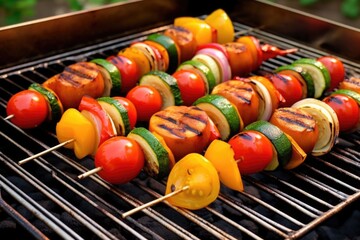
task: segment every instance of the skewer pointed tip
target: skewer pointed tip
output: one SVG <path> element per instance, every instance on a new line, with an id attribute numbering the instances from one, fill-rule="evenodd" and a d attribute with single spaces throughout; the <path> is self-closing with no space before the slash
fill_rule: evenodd
<path id="1" fill-rule="evenodd" d="M 78 175 L 78 179 L 81 180 L 79 179 L 83 179 L 98 172 L 102 170 L 102 167 L 97 167 L 93 169 L 86 172 L 82 174 Z"/>
<path id="2" fill-rule="evenodd" d="M 2 119 L 7 120 L 8 120 L 14 117 L 14 114 L 10 114 L 12 115 L 9 115 Z"/>

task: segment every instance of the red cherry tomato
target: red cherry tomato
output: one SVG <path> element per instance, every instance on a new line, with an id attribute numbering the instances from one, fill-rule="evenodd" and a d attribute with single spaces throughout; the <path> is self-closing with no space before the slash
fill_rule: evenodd
<path id="1" fill-rule="evenodd" d="M 356 101 L 352 98 L 348 96 L 340 94 L 333 94 L 331 95 L 326 97 L 322 100 L 326 103 L 336 112 L 339 122 L 340 127 L 340 131 L 346 132 L 355 128 L 359 120 L 359 107 Z"/>
<path id="2" fill-rule="evenodd" d="M 124 97 L 116 96 L 113 97 L 113 98 L 121 103 L 125 108 L 127 110 L 130 123 L 131 128 L 132 130 L 135 126 L 137 121 L 137 111 L 135 105 L 128 99 Z"/>
<path id="3" fill-rule="evenodd" d="M 331 81 L 330 88 L 327 90 L 330 91 L 337 87 L 340 82 L 344 80 L 345 76 L 345 69 L 343 63 L 337 58 L 333 56 L 324 56 L 317 59 L 317 60 L 324 64 L 325 66 L 328 70 L 330 74 L 331 78 Z"/>
<path id="4" fill-rule="evenodd" d="M 126 137 L 122 136 L 117 136 L 107 140 L 99 146 L 94 159 L 94 163 L 96 167 L 101 167 L 102 169 L 98 172 L 99 176 L 110 183 L 116 184 L 120 184 L 128 182 L 136 177 L 140 172 L 144 165 L 144 155 L 142 149 L 136 141 Z"/>
<path id="5" fill-rule="evenodd" d="M 8 116 L 13 115 L 10 121 L 19 127 L 25 129 L 33 128 L 38 126 L 43 123 L 46 119 L 48 115 L 49 109 L 47 100 L 38 92 L 30 90 L 24 90 L 15 94 L 10 98 L 8 102 L 6 111 Z"/>
<path id="6" fill-rule="evenodd" d="M 187 106 L 191 106 L 197 99 L 205 95 L 206 93 L 206 88 L 204 80 L 201 76 L 193 70 L 189 69 L 182 69 L 177 71 L 172 75 L 177 81 L 177 83 L 180 89 L 181 95 L 183 101 L 183 105 Z"/>
<path id="7" fill-rule="evenodd" d="M 233 136 L 228 142 L 232 147 L 234 151 L 235 155 L 234 157 L 237 162 L 238 160 L 238 166 L 241 174 L 250 174 L 257 173 L 261 171 L 272 161 L 273 155 L 273 149 L 271 141 L 267 137 L 261 133 L 256 131 L 251 130 L 247 130 L 239 133 Z"/>
<path id="8" fill-rule="evenodd" d="M 123 56 L 118 55 L 116 56 L 110 56 L 106 59 L 114 64 L 119 70 L 121 74 L 121 84 L 122 82 L 121 89 L 121 94 L 126 94 L 131 88 L 135 87 L 140 77 L 140 70 L 136 63 L 132 60 Z"/>
<path id="9" fill-rule="evenodd" d="M 128 99 L 134 104 L 137 111 L 137 119 L 140 121 L 148 121 L 153 114 L 161 110 L 162 104 L 162 98 L 160 93 L 154 87 L 142 85 L 138 85 L 130 90 L 126 96 L 127 100 Z"/>
<path id="10" fill-rule="evenodd" d="M 303 94 L 302 93 L 302 87 L 300 81 L 293 75 L 283 73 L 279 72 L 280 73 L 270 75 L 269 77 L 271 81 L 277 90 L 278 90 L 285 100 L 285 101 L 279 103 L 280 108 L 281 107 L 289 107 L 293 105 L 296 102 L 302 99 Z"/>

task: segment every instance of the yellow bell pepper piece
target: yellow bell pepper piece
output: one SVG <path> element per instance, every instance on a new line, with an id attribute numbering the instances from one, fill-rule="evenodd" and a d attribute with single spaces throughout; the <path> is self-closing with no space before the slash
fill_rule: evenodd
<path id="1" fill-rule="evenodd" d="M 68 108 L 64 113 L 59 121 L 56 126 L 56 134 L 59 142 L 61 143 L 74 138 L 74 141 L 64 146 L 69 149 L 74 149 L 75 156 L 79 159 L 81 159 L 88 155 L 92 154 L 94 152 L 96 145 L 95 141 L 96 137 L 96 133 L 95 128 L 91 122 L 86 118 L 77 110 L 73 108 Z"/>
<path id="2" fill-rule="evenodd" d="M 206 159 L 207 159 L 213 164 L 217 171 L 219 175 L 220 182 L 231 189 L 243 192 L 244 188 L 242 180 L 241 175 L 236 162 L 234 158 L 234 152 L 230 144 L 224 141 L 216 139 L 211 142 L 206 151 L 204 155 Z"/>
<path id="3" fill-rule="evenodd" d="M 217 9 L 210 14 L 205 18 L 205 22 L 211 26 L 213 28 L 217 30 L 217 42 L 223 44 L 234 41 L 234 37 L 235 33 L 234 32 L 234 28 L 231 20 L 227 14 L 223 9 Z"/>

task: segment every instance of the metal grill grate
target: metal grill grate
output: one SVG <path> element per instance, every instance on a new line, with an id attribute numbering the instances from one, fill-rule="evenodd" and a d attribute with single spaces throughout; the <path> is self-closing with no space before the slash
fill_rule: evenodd
<path id="1" fill-rule="evenodd" d="M 292 171 L 265 172 L 244 177 L 245 192 L 239 193 L 223 187 L 217 200 L 206 208 L 195 211 L 180 209 L 164 202 L 135 214 L 125 220 L 120 217 L 121 213 L 161 196 L 165 190 L 165 183 L 149 178 L 144 173 L 128 184 L 113 186 L 94 176 L 78 181 L 77 175 L 94 167 L 92 159 L 77 160 L 72 152 L 66 149 L 58 149 L 19 167 L 18 161 L 58 144 L 53 124 L 26 131 L 17 128 L 7 121 L 0 121 L 0 192 L 2 200 L 0 205 L 3 210 L 0 215 L 14 218 L 25 229 L 22 234 L 29 238 L 60 237 L 66 239 L 237 239 L 294 239 L 302 237 L 308 232 L 360 198 L 360 155 L 359 151 L 360 133 L 358 132 L 341 136 L 332 152 L 321 158 L 309 157 L 303 165 Z M 48 78 L 61 71 L 68 65 L 77 61 L 113 55 L 136 39 L 142 39 L 150 33 L 164 30 L 167 26 L 159 28 L 63 54 L 2 71 L 0 77 L 0 116 L 6 116 L 6 104 L 11 95 L 26 88 L 33 82 L 42 83 Z M 300 51 L 294 54 L 269 60 L 261 66 L 260 71 L 272 71 L 275 67 L 290 63 L 299 57 L 316 57 L 324 54 L 299 44 L 235 22 L 236 36 L 251 34 L 263 41 L 284 48 L 298 47 Z M 349 75 L 360 74 L 360 66 L 344 60 Z"/>

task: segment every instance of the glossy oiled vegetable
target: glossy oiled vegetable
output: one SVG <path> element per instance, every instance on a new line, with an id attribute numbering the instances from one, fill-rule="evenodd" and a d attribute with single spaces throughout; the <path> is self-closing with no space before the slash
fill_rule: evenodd
<path id="1" fill-rule="evenodd" d="M 324 98 L 323 101 L 329 105 L 335 112 L 338 118 L 339 122 L 340 132 L 347 132 L 355 129 L 358 124 L 359 120 L 359 106 L 357 102 L 352 98 L 348 96 L 343 94 L 334 93 Z"/>
<path id="2" fill-rule="evenodd" d="M 196 153 L 190 153 L 185 156 L 174 165 L 168 177 L 166 188 L 166 194 L 182 189 L 187 186 L 187 189 L 169 198 L 168 197 L 168 202 L 176 206 L 186 208 L 192 210 L 196 210 L 205 207 L 214 201 L 215 201 L 218 196 L 220 189 L 220 183 L 217 171 L 210 161 L 200 154 Z"/>
<path id="3" fill-rule="evenodd" d="M 220 181 L 226 186 L 234 190 L 240 191 L 244 191 L 244 188 L 239 169 L 237 166 L 237 163 L 234 158 L 235 153 L 234 152 L 233 147 L 229 144 L 221 140 L 214 140 L 208 147 L 204 154 L 205 158 L 209 160 L 214 166 L 218 172 Z"/>
<path id="4" fill-rule="evenodd" d="M 47 119 L 49 111 L 48 104 L 46 100 L 43 95 L 38 92 L 30 90 L 24 90 L 15 94 L 9 99 L 6 110 L 8 116 L 14 116 L 9 120 L 19 127 L 25 129 L 37 127 L 41 124 Z"/>
<path id="5" fill-rule="evenodd" d="M 309 113 L 301 108 L 296 108 L 288 107 L 286 108 L 280 108 L 276 110 L 272 116 L 269 121 L 278 127 L 293 138 L 306 153 L 311 153 L 314 147 L 316 142 L 318 141 L 319 133 L 318 127 L 316 123 L 316 119 Z"/>
<path id="6" fill-rule="evenodd" d="M 170 161 L 169 153 L 166 148 L 162 143 L 155 135 L 145 128 L 141 127 L 134 128 L 129 134 L 128 138 L 135 140 L 139 144 L 143 151 L 145 160 L 145 164 L 144 169 L 147 174 L 153 177 L 162 178 L 168 175 L 170 168 Z"/>
<path id="7" fill-rule="evenodd" d="M 279 163 L 279 166 L 283 167 L 284 166 L 288 163 L 291 157 L 292 153 L 292 145 L 290 141 L 287 137 L 285 133 L 279 128 L 271 123 L 263 120 L 259 120 L 250 124 L 245 127 L 245 130 L 254 130 L 260 132 L 268 138 L 271 142 L 275 148 L 277 153 L 277 159 Z"/>
<path id="8" fill-rule="evenodd" d="M 311 154 L 315 156 L 319 156 L 323 155 L 327 153 L 331 150 L 334 145 L 339 134 L 339 121 L 337 116 L 335 112 L 329 105 L 322 101 L 317 99 L 307 98 L 296 102 L 292 107 L 299 108 L 309 113 L 316 119 L 316 123 L 319 131 L 319 137 L 318 137 L 313 150 L 312 150 Z"/>
<path id="9" fill-rule="evenodd" d="M 135 178 L 140 172 L 144 165 L 144 155 L 142 150 L 138 143 L 134 140 L 123 136 L 117 136 L 107 140 L 102 144 L 99 147 L 96 153 L 94 160 L 95 167 L 100 167 L 101 169 L 98 173 L 100 177 L 109 182 L 113 184 L 122 184 L 127 182 Z"/>
<path id="10" fill-rule="evenodd" d="M 206 112 L 195 106 L 171 106 L 156 113 L 150 118 L 149 125 L 149 130 L 157 133 L 163 137 L 168 146 L 172 151 L 177 161 L 189 153 L 201 153 L 207 145 L 210 137 L 210 125 L 209 118 Z"/>
<path id="11" fill-rule="evenodd" d="M 223 9 L 217 9 L 211 13 L 205 18 L 205 22 L 209 24 L 213 29 L 216 29 L 217 33 L 217 37 L 216 42 L 221 43 L 226 43 L 234 40 L 234 29 L 233 24 L 230 18 L 227 14 Z"/>
<path id="12" fill-rule="evenodd" d="M 52 121 L 58 121 L 63 113 L 64 109 L 62 104 L 59 98 L 56 93 L 52 90 L 37 83 L 34 83 L 29 86 L 29 90 L 37 91 L 38 92 L 43 95 L 48 104 L 48 114 L 47 121 L 51 122 Z"/>
<path id="13" fill-rule="evenodd" d="M 173 39 L 178 46 L 180 50 L 181 54 L 181 62 L 191 59 L 195 52 L 198 45 L 194 35 L 190 30 L 181 26 L 170 26 L 169 28 L 164 31 L 164 35 L 168 36 Z"/>
<path id="14" fill-rule="evenodd" d="M 259 115 L 259 106 L 260 102 L 259 97 L 252 85 L 248 83 L 241 81 L 235 80 L 231 80 L 225 82 L 218 85 L 213 89 L 212 94 L 217 94 L 223 96 L 236 106 L 245 126 L 252 122 L 256 121 Z"/>
<path id="15" fill-rule="evenodd" d="M 126 97 L 128 99 L 133 103 L 136 109 L 136 113 L 138 121 L 148 121 L 153 114 L 161 110 L 163 104 L 161 95 L 156 88 L 155 88 L 151 86 L 142 86 L 138 85 L 130 90 L 127 94 Z"/>
<path id="16" fill-rule="evenodd" d="M 194 105 L 205 111 L 209 117 L 214 123 L 220 133 L 221 140 L 227 140 L 233 135 L 243 129 L 244 125 L 240 115 L 237 109 L 231 102 L 221 95 L 211 94 L 200 98 L 195 101 Z"/>
<path id="17" fill-rule="evenodd" d="M 96 130 L 97 134 L 96 141 L 98 146 L 102 144 L 106 140 L 112 137 L 117 135 L 116 129 L 114 125 L 113 121 L 107 112 L 105 111 L 97 100 L 88 96 L 83 96 L 79 106 L 79 110 L 87 119 L 91 121 Z"/>
<path id="18" fill-rule="evenodd" d="M 93 154 L 96 148 L 97 133 L 91 121 L 90 121 L 82 114 L 78 110 L 73 108 L 68 108 L 64 113 L 59 121 L 56 126 L 56 135 L 59 142 L 60 143 L 64 142 L 71 139 L 75 140 L 71 143 L 65 145 L 65 148 L 74 149 L 74 152 L 77 158 L 80 159 L 84 158 L 85 156 Z"/>
<path id="19" fill-rule="evenodd" d="M 104 80 L 100 71 L 95 63 L 87 62 L 78 62 L 66 67 L 65 67 L 64 71 L 59 74 L 57 74 L 44 82 L 43 85 L 53 90 L 57 94 L 65 109 L 72 107 L 77 109 L 83 96 L 86 95 L 95 98 L 102 96 L 105 87 Z"/>
<path id="20" fill-rule="evenodd" d="M 268 166 L 272 160 L 274 156 L 273 146 L 271 142 L 265 135 L 258 131 L 247 130 L 239 133 L 233 136 L 228 142 L 232 148 L 234 152 L 234 157 L 237 162 L 237 165 L 240 171 L 240 173 L 245 175 L 250 174 L 257 173 L 264 170 Z"/>

